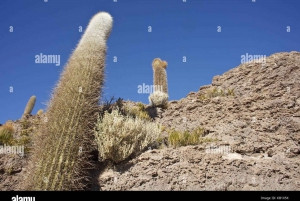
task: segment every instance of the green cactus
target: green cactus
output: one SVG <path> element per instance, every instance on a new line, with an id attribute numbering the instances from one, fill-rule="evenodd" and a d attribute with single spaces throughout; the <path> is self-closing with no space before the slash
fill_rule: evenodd
<path id="1" fill-rule="evenodd" d="M 35 96 L 31 96 L 27 104 L 23 114 L 23 118 L 25 115 L 31 114 L 32 111 L 34 107 L 36 101 L 36 97 Z"/>
<path id="2" fill-rule="evenodd" d="M 93 130 L 94 126 L 97 121 L 98 101 L 104 84 L 104 80 L 106 49 L 106 43 L 111 31 L 113 20 L 109 13 L 101 12 L 95 15 L 90 21 L 86 30 L 64 69 L 59 82 L 54 90 L 53 95 L 47 107 L 47 111 L 44 118 L 44 122 L 41 126 L 37 135 L 30 167 L 31 171 L 26 177 L 23 184 L 25 190 L 84 190 L 87 179 L 89 181 L 88 173 L 86 169 L 90 166 L 87 158 L 91 150 L 91 143 L 93 139 Z"/>

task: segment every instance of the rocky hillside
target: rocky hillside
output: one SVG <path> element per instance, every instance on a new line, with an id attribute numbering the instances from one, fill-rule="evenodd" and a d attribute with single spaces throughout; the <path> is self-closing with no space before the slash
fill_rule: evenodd
<path id="1" fill-rule="evenodd" d="M 173 128 L 177 130 L 192 130 L 200 126 L 205 128 L 205 138 L 217 138 L 218 141 L 192 146 L 186 146 L 177 148 L 165 147 L 158 149 L 152 148 L 138 156 L 113 167 L 99 163 L 98 169 L 93 170 L 93 190 L 300 190 L 300 56 L 300 52 L 291 52 L 289 53 L 277 53 L 267 57 L 266 64 L 256 63 L 244 63 L 220 76 L 214 76 L 211 85 L 203 86 L 196 92 L 190 92 L 186 97 L 176 101 L 170 101 L 167 109 L 158 109 L 154 112 L 149 109 L 156 121 L 160 123 L 167 129 Z M 23 157 L 0 154 L 0 190 L 18 190 L 20 181 L 26 170 L 28 156 Z M 233 89 L 234 94 L 229 95 L 224 92 Z M 16 127 L 20 122 L 14 122 Z M 166 131 L 163 136 L 168 137 Z"/>
<path id="2" fill-rule="evenodd" d="M 99 176 L 99 182 L 102 190 L 300 190 L 300 72 L 300 52 L 291 52 L 289 53 L 277 53 L 267 57 L 266 64 L 254 63 L 244 63 L 220 76 L 214 76 L 211 85 L 200 87 L 199 91 L 190 93 L 184 98 L 178 101 L 170 101 L 168 109 L 158 111 L 156 121 L 161 123 L 168 128 L 172 127 L 178 130 L 192 129 L 198 126 L 204 127 L 208 138 L 217 138 L 219 142 L 177 148 L 153 149 L 125 163 L 114 169 L 107 169 Z M 222 96 L 205 99 L 201 98 L 215 87 L 222 89 L 234 89 L 235 96 Z"/>

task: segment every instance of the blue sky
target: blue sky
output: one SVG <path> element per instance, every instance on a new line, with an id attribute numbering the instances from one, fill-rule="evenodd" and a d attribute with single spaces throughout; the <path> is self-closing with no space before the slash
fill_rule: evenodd
<path id="1" fill-rule="evenodd" d="M 38 98 L 32 114 L 36 114 L 39 109 L 46 109 L 44 103 L 49 99 L 53 88 L 59 79 L 60 74 L 70 55 L 80 39 L 83 32 L 79 32 L 80 25 L 84 31 L 91 17 L 99 11 L 105 11 L 110 13 L 114 20 L 112 31 L 107 43 L 108 48 L 107 55 L 106 81 L 104 91 L 104 95 L 109 98 L 111 96 L 120 97 L 126 100 L 139 101 L 148 104 L 148 94 L 138 94 L 138 85 L 153 85 L 153 74 L 151 64 L 154 58 L 160 58 L 168 62 L 167 73 L 170 100 L 178 100 L 185 97 L 190 91 L 198 91 L 200 86 L 210 84 L 214 75 L 220 75 L 241 64 L 241 55 L 249 54 L 254 55 L 269 55 L 278 52 L 300 51 L 300 30 L 299 26 L 300 14 L 300 1 L 292 0 L 245 0 L 188 0 L 184 2 L 180 0 L 119 0 L 115 2 L 111 0 L 49 0 L 45 2 L 41 0 L 1 0 L 0 5 L 1 10 L 0 15 L 0 60 L 0 123 L 4 123 L 9 119 L 16 120 L 21 117 L 28 100 L 33 94 Z M 60 55 L 60 65 L 35 63 L 35 55 L 41 54 L 48 55 Z M 217 26 L 221 26 L 221 32 L 217 32 Z M 147 32 L 150 25 L 153 32 Z M 290 26 L 290 32 L 287 32 L 287 26 Z M 185 55 L 187 62 L 182 62 Z M 118 62 L 113 61 L 115 55 Z M 13 92 L 9 91 L 13 86 Z"/>

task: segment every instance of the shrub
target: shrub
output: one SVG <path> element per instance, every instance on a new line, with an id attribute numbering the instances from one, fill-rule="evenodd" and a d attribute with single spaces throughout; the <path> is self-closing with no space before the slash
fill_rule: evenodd
<path id="1" fill-rule="evenodd" d="M 128 115 L 124 116 L 117 111 L 119 110 L 114 110 L 110 113 L 106 112 L 103 118 L 99 117 L 95 130 L 95 139 L 98 146 L 99 153 L 100 157 L 104 160 L 110 160 L 116 163 L 123 161 L 131 155 L 140 153 L 143 149 L 155 142 L 159 135 L 161 130 L 160 125 L 156 123 L 146 121 L 140 118 L 134 118 Z"/>
<path id="2" fill-rule="evenodd" d="M 163 108 L 167 107 L 168 102 L 168 98 L 169 98 L 167 94 L 159 91 L 156 91 L 149 96 L 149 101 L 151 105 L 151 106 L 158 107 L 163 107 Z"/>
<path id="3" fill-rule="evenodd" d="M 24 119 L 23 118 L 20 122 L 22 130 L 23 129 L 24 131 L 24 129 L 28 129 L 30 126 L 30 122 L 28 120 Z"/>
<path id="4" fill-rule="evenodd" d="M 26 154 L 27 153 L 29 152 L 29 147 L 25 146 L 27 145 L 31 142 L 31 138 L 28 136 L 28 132 L 32 132 L 33 130 L 32 128 L 24 129 L 26 130 L 21 130 L 20 137 L 18 138 L 14 138 L 13 135 L 15 131 L 15 130 L 12 124 L 11 123 L 7 123 L 0 127 L 0 145 L 4 145 L 5 144 L 11 146 L 24 146 L 24 150 Z"/>
<path id="5" fill-rule="evenodd" d="M 200 144 L 205 142 L 209 142 L 216 141 L 216 139 L 207 138 L 203 138 L 204 130 L 203 128 L 199 127 L 198 127 L 191 132 L 187 131 L 187 130 L 183 132 L 179 131 L 177 131 L 174 129 L 168 131 L 169 135 L 168 140 L 168 145 L 175 147 L 191 145 L 195 145 Z"/>
<path id="6" fill-rule="evenodd" d="M 226 92 L 228 96 L 235 96 L 234 89 L 227 89 L 227 93 L 225 90 L 225 94 Z"/>
<path id="7" fill-rule="evenodd" d="M 149 121 L 151 120 L 151 118 L 146 110 L 146 109 L 143 103 L 139 102 L 138 102 L 136 106 L 130 107 L 128 107 L 128 106 L 124 108 L 124 112 L 123 114 L 130 116 L 134 118 L 138 118 L 143 119 Z"/>
<path id="8" fill-rule="evenodd" d="M 141 111 L 145 111 L 145 109 L 146 109 L 144 104 L 140 102 L 139 103 L 138 101 L 137 106 L 140 112 Z"/>
<path id="9" fill-rule="evenodd" d="M 12 145 L 13 143 L 13 138 L 14 128 L 10 125 L 4 125 L 0 127 L 0 144 L 4 145 L 4 144 L 8 145 Z"/>
<path id="10" fill-rule="evenodd" d="M 31 149 L 31 148 L 27 146 L 31 141 L 31 137 L 27 136 L 28 135 L 24 135 L 22 136 L 18 139 L 16 139 L 13 141 L 13 145 L 16 146 L 16 145 L 19 146 L 24 146 L 24 151 L 25 153 L 29 153 Z"/>
<path id="11" fill-rule="evenodd" d="M 235 96 L 234 91 L 234 89 L 228 89 L 222 90 L 224 89 L 219 89 L 216 87 L 212 88 L 214 89 L 209 90 L 204 94 L 202 94 L 197 98 L 202 101 L 205 100 L 206 100 L 216 97 L 220 97 L 231 96 Z"/>

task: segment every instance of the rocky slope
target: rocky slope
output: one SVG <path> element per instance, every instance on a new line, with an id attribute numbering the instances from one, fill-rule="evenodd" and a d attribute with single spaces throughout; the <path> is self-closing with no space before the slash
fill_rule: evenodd
<path id="1" fill-rule="evenodd" d="M 266 64 L 256 63 L 244 63 L 220 76 L 214 76 L 211 85 L 203 86 L 196 92 L 190 92 L 186 97 L 176 101 L 170 101 L 168 109 L 155 111 L 155 120 L 168 128 L 174 128 L 178 130 L 191 130 L 199 126 L 204 127 L 206 138 L 217 138 L 218 142 L 174 148 L 151 149 L 134 158 L 128 160 L 114 167 L 105 168 L 104 164 L 99 163 L 99 168 L 92 171 L 93 176 L 93 190 L 300 190 L 300 69 L 300 52 L 291 52 L 289 53 L 277 53 L 267 57 Z M 28 156 L 23 157 L 0 154 L 0 190 L 18 190 L 20 181 L 26 170 Z M 199 97 L 216 87 L 223 89 L 234 89 L 235 96 L 216 97 L 204 100 Z M 15 122 L 16 128 L 19 122 Z"/>
<path id="2" fill-rule="evenodd" d="M 171 101 L 168 109 L 159 111 L 156 120 L 168 128 L 172 127 L 178 130 L 191 129 L 201 126 L 207 130 L 206 137 L 219 138 L 218 142 L 178 148 L 156 149 L 151 150 L 121 165 L 115 169 L 107 169 L 99 176 L 99 182 L 102 190 L 300 190 L 300 73 L 300 52 L 291 52 L 289 53 L 277 53 L 267 57 L 266 64 L 256 63 L 245 63 L 219 76 L 214 77 L 211 85 L 200 87 L 199 91 L 189 93 L 186 98 L 176 101 Z M 233 88 L 236 96 L 217 97 L 207 100 L 200 100 L 198 97 L 215 87 L 223 89 Z"/>
<path id="3" fill-rule="evenodd" d="M 14 137 L 16 139 L 21 139 L 28 141 L 24 147 L 24 149 L 18 150 L 24 154 L 3 154 L 4 151 L 8 149 L 3 149 L 0 153 L 0 191 L 16 190 L 20 189 L 19 183 L 20 184 L 24 176 L 27 171 L 27 166 L 29 158 L 29 151 L 26 147 L 32 146 L 32 140 L 27 140 L 33 138 L 34 133 L 38 127 L 41 122 L 42 117 L 35 115 L 28 115 L 26 118 L 14 121 L 10 120 L 5 123 L 11 123 L 15 130 Z"/>

